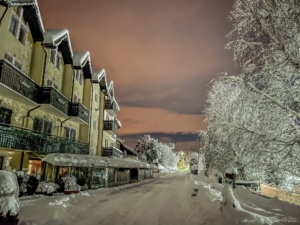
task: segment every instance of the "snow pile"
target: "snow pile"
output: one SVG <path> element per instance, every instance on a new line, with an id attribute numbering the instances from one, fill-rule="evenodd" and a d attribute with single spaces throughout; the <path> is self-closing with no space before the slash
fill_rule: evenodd
<path id="1" fill-rule="evenodd" d="M 19 189 L 18 185 L 17 178 L 14 173 L 6 171 L 0 171 L 0 214 L 4 214 L 5 215 L 9 213 L 10 215 L 15 216 L 13 215 L 18 215 L 20 209 L 20 205 L 18 197 L 19 193 Z"/>
<path id="2" fill-rule="evenodd" d="M 241 207 L 240 202 L 236 199 L 234 195 L 230 184 L 226 184 L 223 189 L 222 194 L 223 199 L 222 200 L 220 204 L 220 208 L 222 212 L 227 214 L 231 216 L 235 215 L 236 218 L 243 218 L 241 222 L 258 222 L 262 224 L 266 224 L 271 225 L 274 221 L 275 223 L 274 217 L 268 217 L 251 212 L 246 210 Z"/>
<path id="3" fill-rule="evenodd" d="M 164 166 L 160 164 L 159 163 L 158 168 L 161 174 L 162 173 L 174 173 L 178 171 L 178 168 L 177 167 L 165 166 Z"/>
<path id="4" fill-rule="evenodd" d="M 37 188 L 36 192 L 44 193 L 49 194 L 54 193 L 59 186 L 57 184 L 50 182 L 40 182 Z"/>
<path id="5" fill-rule="evenodd" d="M 75 195 L 74 194 L 72 195 L 73 194 L 65 196 L 59 198 L 54 201 L 56 202 L 50 202 L 49 205 L 54 206 L 61 206 L 65 208 L 70 205 L 68 204 L 70 203 L 68 203 L 70 199 L 70 197 L 73 197 L 74 199 Z"/>
<path id="6" fill-rule="evenodd" d="M 210 184 L 202 182 L 195 180 L 195 184 L 198 185 L 202 185 L 202 187 L 208 190 L 208 195 L 211 199 L 213 201 L 217 201 L 215 200 L 222 201 L 222 193 L 214 188 L 212 188 Z"/>

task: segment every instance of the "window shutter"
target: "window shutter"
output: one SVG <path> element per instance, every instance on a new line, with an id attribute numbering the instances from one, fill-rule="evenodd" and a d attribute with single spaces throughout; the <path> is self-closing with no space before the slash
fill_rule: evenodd
<path id="1" fill-rule="evenodd" d="M 42 132 L 43 123 L 42 119 L 38 118 L 34 118 L 33 125 L 33 130 L 38 132 Z"/>
<path id="2" fill-rule="evenodd" d="M 76 139 L 76 129 L 71 129 L 71 133 L 70 138 L 74 140 Z"/>
<path id="3" fill-rule="evenodd" d="M 52 131 L 52 123 L 48 121 L 44 121 L 44 133 L 50 135 L 51 135 Z"/>

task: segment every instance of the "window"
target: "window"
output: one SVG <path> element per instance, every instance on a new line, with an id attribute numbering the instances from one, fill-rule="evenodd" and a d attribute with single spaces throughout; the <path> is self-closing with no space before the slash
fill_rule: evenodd
<path id="1" fill-rule="evenodd" d="M 41 175 L 42 173 L 42 164 L 41 160 L 33 159 L 29 159 L 28 165 L 28 169 L 27 174 L 32 175 Z"/>
<path id="2" fill-rule="evenodd" d="M 75 140 L 76 138 L 76 129 L 74 129 L 70 127 L 64 127 L 65 129 L 65 137 L 71 139 Z"/>
<path id="3" fill-rule="evenodd" d="M 16 57 L 14 56 L 13 56 L 7 52 L 5 52 L 4 57 L 5 61 L 6 60 L 17 67 L 17 68 L 21 70 L 22 68 L 22 64 L 14 58 Z"/>
<path id="4" fill-rule="evenodd" d="M 75 94 L 73 96 L 73 102 L 76 102 L 81 103 L 81 99 L 80 99 L 79 95 Z"/>
<path id="5" fill-rule="evenodd" d="M 18 39 L 21 43 L 25 44 L 25 41 L 26 31 L 24 27 L 21 27 L 20 30 Z"/>
<path id="6" fill-rule="evenodd" d="M 95 102 L 98 103 L 98 97 L 99 99 L 98 93 L 97 91 L 95 94 Z"/>
<path id="7" fill-rule="evenodd" d="M 52 122 L 39 118 L 35 117 L 37 118 L 34 118 L 33 125 L 33 130 L 39 132 L 39 133 L 43 133 L 46 134 L 51 135 L 52 131 Z"/>
<path id="8" fill-rule="evenodd" d="M 23 44 L 25 44 L 28 30 L 27 25 L 22 22 L 23 12 L 23 8 L 19 6 L 17 12 L 12 11 L 11 21 L 9 27 L 9 31 Z"/>
<path id="9" fill-rule="evenodd" d="M 109 140 L 105 139 L 105 147 L 108 147 L 108 141 Z"/>
<path id="10" fill-rule="evenodd" d="M 13 64 L 14 58 L 13 56 L 6 52 L 5 51 L 4 59 L 5 59 L 11 63 Z"/>
<path id="11" fill-rule="evenodd" d="M 75 73 L 75 77 L 76 79 L 79 83 L 80 84 L 82 85 L 82 71 L 80 70 L 76 70 Z"/>
<path id="12" fill-rule="evenodd" d="M 11 122 L 12 112 L 12 110 L 2 107 L 0 107 L 0 123 L 3 124 L 8 124 L 8 126 Z"/>
<path id="13" fill-rule="evenodd" d="M 22 64 L 19 62 L 15 60 L 15 65 L 20 71 L 22 68 Z"/>
<path id="14" fill-rule="evenodd" d="M 10 25 L 9 30 L 14 36 L 16 36 L 17 26 L 17 19 L 16 19 L 12 16 Z"/>
<path id="15" fill-rule="evenodd" d="M 69 173 L 69 167 L 61 166 L 60 165 L 58 172 L 59 177 L 63 177 L 68 175 Z"/>
<path id="16" fill-rule="evenodd" d="M 61 60 L 62 56 L 61 55 L 57 49 L 51 49 L 50 56 L 50 60 L 52 63 L 53 64 L 59 69 L 60 69 L 61 64 Z"/>
<path id="17" fill-rule="evenodd" d="M 47 85 L 48 87 L 52 87 L 56 89 L 58 89 L 58 85 L 50 78 L 48 78 L 47 81 Z"/>
<path id="18" fill-rule="evenodd" d="M 97 124 L 97 120 L 94 120 L 93 123 L 93 129 L 96 130 Z"/>

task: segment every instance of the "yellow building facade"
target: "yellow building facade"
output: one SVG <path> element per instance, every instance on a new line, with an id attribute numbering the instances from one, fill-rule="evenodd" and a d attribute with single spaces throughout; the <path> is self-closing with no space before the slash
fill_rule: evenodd
<path id="1" fill-rule="evenodd" d="M 89 52 L 73 53 L 68 30 L 45 30 L 36 1 L 15 1 L 7 0 L 0 3 L 0 16 L 1 20 L 0 27 L 0 169 L 19 171 L 24 171 L 29 174 L 41 174 L 43 169 L 41 158 L 50 153 L 65 153 L 78 154 L 103 155 L 103 146 L 115 146 L 117 131 L 121 124 L 116 122 L 116 117 L 119 111 L 119 107 L 114 99 L 113 82 L 107 82 L 104 70 L 93 72 Z M 110 126 L 106 126 L 105 120 L 109 121 Z"/>

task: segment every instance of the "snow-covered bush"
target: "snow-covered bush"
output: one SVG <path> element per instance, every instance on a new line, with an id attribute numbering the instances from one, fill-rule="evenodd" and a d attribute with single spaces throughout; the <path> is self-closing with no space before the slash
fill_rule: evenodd
<path id="1" fill-rule="evenodd" d="M 172 171 L 176 168 L 177 171 L 177 164 L 179 160 L 178 156 L 173 152 L 171 147 L 158 141 L 159 140 L 150 137 L 150 135 L 146 135 L 140 140 L 139 140 L 137 144 L 135 149 L 138 154 L 139 154 L 139 158 L 144 161 L 146 161 L 150 163 L 154 163 L 158 162 L 160 164 L 165 168 L 169 168 L 168 170 Z"/>
<path id="2" fill-rule="evenodd" d="M 57 184 L 50 182 L 40 182 L 37 188 L 36 192 L 48 194 L 54 193 L 59 186 Z"/>
<path id="3" fill-rule="evenodd" d="M 16 175 L 14 173 L 6 171 L 1 170 L 0 173 L 0 215 L 4 215 L 4 216 L 9 213 L 9 215 L 14 216 L 18 215 L 20 209 L 20 205 L 18 197 L 19 193 L 19 189 Z"/>
<path id="4" fill-rule="evenodd" d="M 79 191 L 81 190 L 81 186 L 77 184 L 77 180 L 76 177 L 72 176 L 65 176 L 63 177 L 62 178 L 63 182 L 64 180 L 64 185 L 65 191 Z"/>

